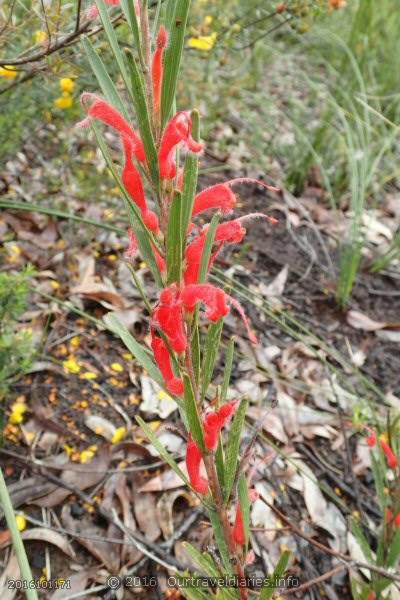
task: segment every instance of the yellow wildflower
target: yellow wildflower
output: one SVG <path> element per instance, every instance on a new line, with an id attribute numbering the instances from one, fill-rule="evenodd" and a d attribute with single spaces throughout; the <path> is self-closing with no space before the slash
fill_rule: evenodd
<path id="1" fill-rule="evenodd" d="M 59 83 L 62 92 L 65 92 L 70 93 L 73 91 L 75 84 L 73 80 L 70 78 L 67 77 L 59 79 Z"/>
<path id="2" fill-rule="evenodd" d="M 80 376 L 81 379 L 90 380 L 92 380 L 97 378 L 97 374 L 93 372 L 87 371 Z"/>
<path id="3" fill-rule="evenodd" d="M 209 15 L 206 15 L 204 21 L 204 25 L 207 26 L 211 25 L 213 21 L 213 16 Z"/>
<path id="4" fill-rule="evenodd" d="M 111 369 L 116 372 L 120 373 L 123 372 L 124 368 L 120 363 L 115 362 L 111 364 Z"/>
<path id="5" fill-rule="evenodd" d="M 73 103 L 73 99 L 68 93 L 64 92 L 61 96 L 55 99 L 54 102 L 55 107 L 59 108 L 60 109 L 67 109 L 71 107 Z"/>
<path id="6" fill-rule="evenodd" d="M 57 281 L 52 280 L 50 283 L 51 287 L 55 290 L 59 289 L 60 287 L 60 283 Z"/>
<path id="7" fill-rule="evenodd" d="M 205 36 L 198 36 L 197 38 L 193 37 L 189 38 L 188 43 L 188 47 L 191 48 L 200 50 L 204 51 L 208 51 L 212 49 L 215 44 L 217 37 L 217 32 L 213 32 L 212 34 Z"/>
<path id="8" fill-rule="evenodd" d="M 133 355 L 129 352 L 124 352 L 122 355 L 122 357 L 126 360 L 131 360 L 133 359 Z"/>
<path id="9" fill-rule="evenodd" d="M 41 44 L 45 43 L 48 37 L 47 34 L 47 32 L 42 30 L 38 30 L 34 32 L 34 40 L 36 44 Z"/>
<path id="10" fill-rule="evenodd" d="M 16 412 L 12 412 L 9 418 L 9 422 L 14 425 L 19 424 L 23 422 L 23 414 Z"/>
<path id="11" fill-rule="evenodd" d="M 111 439 L 111 444 L 116 444 L 123 440 L 125 438 L 127 431 L 126 427 L 118 427 L 115 431 Z"/>
<path id="12" fill-rule="evenodd" d="M 79 456 L 79 460 L 81 464 L 84 464 L 88 462 L 94 457 L 95 453 L 93 450 L 89 450 L 89 449 L 81 452 Z"/>
<path id="13" fill-rule="evenodd" d="M 15 518 L 18 530 L 21 531 L 22 531 L 26 528 L 27 524 L 26 518 L 25 518 L 23 514 L 17 514 Z"/>
<path id="14" fill-rule="evenodd" d="M 18 74 L 16 70 L 13 66 L 9 65 L 5 65 L 4 67 L 0 67 L 0 77 L 3 77 L 7 79 L 14 79 L 17 75 Z"/>
<path id="15" fill-rule="evenodd" d="M 63 361 L 63 366 L 64 370 L 68 373 L 75 374 L 79 373 L 81 368 L 74 357 L 70 356 L 67 360 Z"/>
<path id="16" fill-rule="evenodd" d="M 23 402 L 14 402 L 11 407 L 12 413 L 23 414 L 25 411 L 26 413 L 27 408 L 26 404 Z"/>
<path id="17" fill-rule="evenodd" d="M 79 347 L 81 342 L 81 338 L 79 336 L 75 336 L 71 338 L 70 342 L 71 346 L 75 348 Z"/>

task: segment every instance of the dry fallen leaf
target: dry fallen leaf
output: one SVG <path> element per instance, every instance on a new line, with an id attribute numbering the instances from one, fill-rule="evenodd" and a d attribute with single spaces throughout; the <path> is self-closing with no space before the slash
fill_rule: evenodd
<path id="1" fill-rule="evenodd" d="M 346 316 L 347 323 L 351 326 L 356 329 L 360 329 L 364 331 L 376 331 L 385 328 L 388 324 L 385 322 L 379 322 L 372 319 L 366 315 L 358 311 L 350 310 Z"/>

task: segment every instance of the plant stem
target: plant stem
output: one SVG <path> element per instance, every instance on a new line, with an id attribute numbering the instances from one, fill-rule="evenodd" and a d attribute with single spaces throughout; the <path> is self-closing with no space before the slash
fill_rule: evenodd
<path id="1" fill-rule="evenodd" d="M 2 469 L 0 467 L 0 503 L 3 508 L 8 528 L 9 528 L 21 575 L 22 579 L 26 581 L 27 587 L 25 593 L 27 600 L 38 600 L 38 596 L 35 589 L 30 589 L 29 584 L 33 579 L 30 567 L 23 543 L 20 533 L 18 529 L 12 504 L 7 488 Z"/>

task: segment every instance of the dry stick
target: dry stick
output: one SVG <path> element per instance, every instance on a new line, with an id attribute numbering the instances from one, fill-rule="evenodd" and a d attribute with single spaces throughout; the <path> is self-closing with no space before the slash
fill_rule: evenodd
<path id="1" fill-rule="evenodd" d="M 380 567 L 359 561 L 355 561 L 351 557 L 330 548 L 303 533 L 300 528 L 299 528 L 291 522 L 289 518 L 276 507 L 264 499 L 266 503 L 279 517 L 285 524 L 287 524 L 294 533 L 319 549 L 323 552 L 346 562 L 348 566 L 352 566 L 360 568 L 364 568 L 377 573 L 387 578 L 400 583 L 400 576 L 394 574 Z"/>
<path id="2" fill-rule="evenodd" d="M 329 571 L 325 573 L 320 576 L 310 580 L 306 582 L 298 587 L 291 589 L 281 590 L 280 593 L 281 596 L 284 596 L 300 592 L 302 592 L 307 589 L 324 581 L 331 578 L 338 573 L 347 568 L 346 564 L 340 564 L 335 567 Z"/>

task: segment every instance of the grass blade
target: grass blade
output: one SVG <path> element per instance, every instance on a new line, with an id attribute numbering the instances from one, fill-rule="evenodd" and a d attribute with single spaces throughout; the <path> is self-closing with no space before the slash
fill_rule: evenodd
<path id="1" fill-rule="evenodd" d="M 243 527 L 245 534 L 245 541 L 246 553 L 247 549 L 249 540 L 250 514 L 250 504 L 248 492 L 248 487 L 245 475 L 244 473 L 241 473 L 239 478 L 238 487 L 238 492 L 239 500 L 242 516 Z"/>
<path id="2" fill-rule="evenodd" d="M 202 368 L 202 396 L 204 399 L 213 375 L 215 363 L 218 352 L 223 325 L 224 322 L 222 318 L 215 323 L 211 323 L 208 327 L 208 329 L 204 347 L 204 356 Z"/>
<path id="3" fill-rule="evenodd" d="M 167 270 L 167 276 L 168 284 L 175 282 L 180 282 L 182 269 L 182 226 L 181 222 L 182 214 L 182 199 L 180 191 L 175 191 L 169 215 L 168 232 L 166 242 Z"/>
<path id="4" fill-rule="evenodd" d="M 185 159 L 183 180 L 182 193 L 182 231 L 186 232 L 188 228 L 191 217 L 197 187 L 198 175 L 198 154 L 192 153 L 188 153 Z M 197 110 L 193 110 L 191 114 L 192 124 L 192 136 L 196 141 L 200 141 L 200 125 L 199 114 Z"/>
<path id="5" fill-rule="evenodd" d="M 291 555 L 289 551 L 285 551 L 281 556 L 270 578 L 272 585 L 271 587 L 264 587 L 261 591 L 259 598 L 259 600 L 271 600 L 272 596 L 275 591 L 275 586 L 274 588 L 275 581 L 280 579 L 284 574 L 287 568 L 289 561 Z"/>
<path id="6" fill-rule="evenodd" d="M 239 461 L 239 456 L 240 438 L 248 404 L 248 400 L 245 398 L 241 400 L 239 407 L 236 412 L 229 435 L 226 448 L 225 473 L 225 492 L 224 497 L 226 503 L 229 500 L 236 474 L 237 468 Z"/>
<path id="7" fill-rule="evenodd" d="M 185 375 L 184 380 L 184 402 L 185 410 L 190 432 L 195 442 L 200 450 L 204 451 L 203 432 L 199 413 L 191 383 L 189 377 Z"/>

